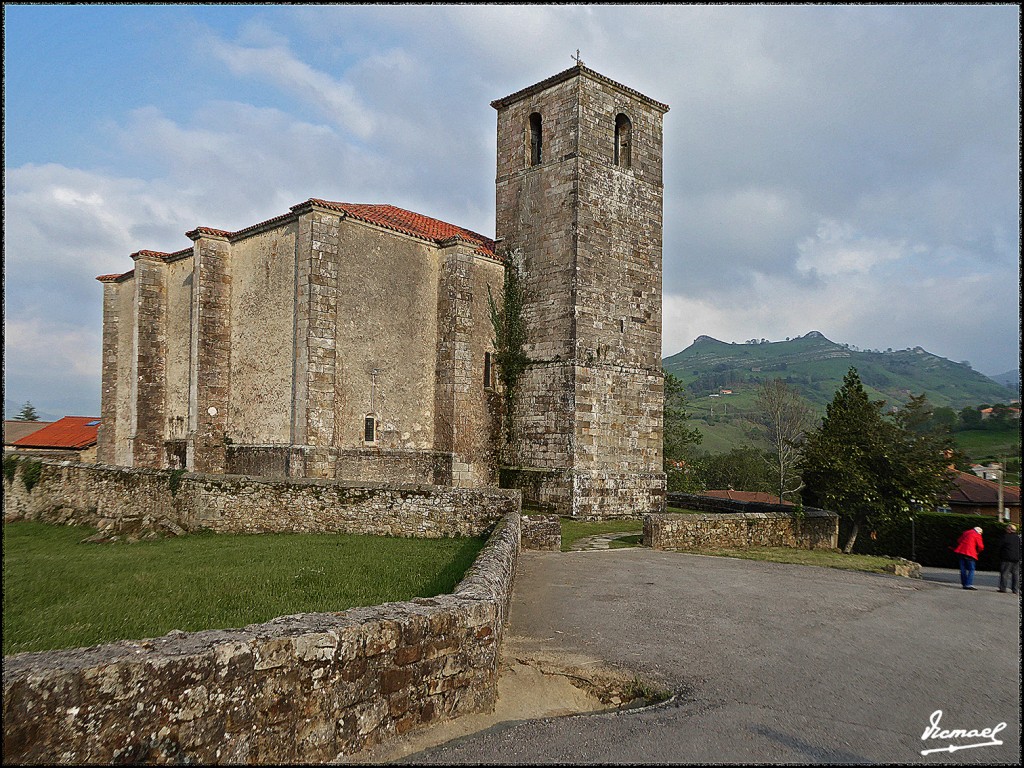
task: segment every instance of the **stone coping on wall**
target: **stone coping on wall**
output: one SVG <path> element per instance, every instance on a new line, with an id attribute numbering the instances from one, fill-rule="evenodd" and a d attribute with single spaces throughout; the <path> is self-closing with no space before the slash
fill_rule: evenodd
<path id="1" fill-rule="evenodd" d="M 526 550 L 561 551 L 561 520 L 557 514 L 537 513 L 528 513 L 521 516 L 522 532 L 521 536 L 522 548 Z"/>
<path id="2" fill-rule="evenodd" d="M 452 594 L 338 612 L 285 616 L 241 629 L 175 632 L 159 638 L 60 651 L 18 654 L 4 659 L 4 762 L 110 763 L 124 762 L 275 763 L 333 761 L 432 722 L 494 708 L 499 650 L 511 595 L 521 536 L 520 515 L 515 511 L 500 519 L 479 557 Z"/>

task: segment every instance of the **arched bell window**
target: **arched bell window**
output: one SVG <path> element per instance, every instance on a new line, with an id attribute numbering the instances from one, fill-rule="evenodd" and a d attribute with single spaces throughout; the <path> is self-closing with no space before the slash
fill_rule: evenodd
<path id="1" fill-rule="evenodd" d="M 631 139 L 632 127 L 630 119 L 624 114 L 620 113 L 616 118 L 615 124 L 614 147 L 614 161 L 615 165 L 626 168 L 631 167 Z"/>

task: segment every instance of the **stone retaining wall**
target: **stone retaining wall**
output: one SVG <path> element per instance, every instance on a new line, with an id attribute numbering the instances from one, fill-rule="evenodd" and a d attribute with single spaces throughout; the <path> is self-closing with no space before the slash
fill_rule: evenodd
<path id="1" fill-rule="evenodd" d="M 555 551 L 561 551 L 561 523 L 558 514 L 530 514 L 522 516 L 522 548 L 530 550 Z"/>
<path id="2" fill-rule="evenodd" d="M 834 512 L 803 507 L 801 514 L 796 514 L 793 508 L 775 505 L 746 503 L 715 499 L 714 509 L 723 510 L 704 514 L 653 514 L 644 516 L 643 544 L 654 549 L 699 549 L 769 547 L 789 547 L 809 549 L 835 549 L 838 545 L 838 516 Z M 745 511 L 750 506 L 769 509 L 762 511 Z M 670 498 L 670 503 L 678 503 Z"/>
<path id="3" fill-rule="evenodd" d="M 19 654 L 4 658 L 3 681 L 4 763 L 304 763 L 337 760 L 431 722 L 493 709 L 496 694 L 499 649 L 511 594 L 521 535 L 519 514 L 510 513 L 499 522 L 479 558 L 452 594 L 341 612 L 287 616 L 241 629 L 169 634 L 161 638 L 62 651 Z"/>
<path id="4" fill-rule="evenodd" d="M 29 492 L 23 480 L 27 463 L 21 461 L 12 479 L 4 476 L 4 520 L 35 519 L 51 523 L 89 525 L 111 535 L 136 537 L 155 531 L 178 533 L 203 529 L 231 533 L 288 532 L 333 532 L 420 537 L 477 536 L 484 534 L 503 516 L 520 508 L 520 491 L 497 489 L 460 489 L 443 486 L 342 483 L 328 480 L 256 478 L 238 475 L 213 475 L 41 460 L 38 480 Z"/>

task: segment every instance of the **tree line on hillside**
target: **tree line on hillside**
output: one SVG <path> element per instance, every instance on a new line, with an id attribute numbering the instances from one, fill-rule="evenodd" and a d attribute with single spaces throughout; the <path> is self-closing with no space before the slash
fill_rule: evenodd
<path id="1" fill-rule="evenodd" d="M 751 373 L 750 368 L 742 369 L 721 364 L 710 371 L 699 373 L 697 377 L 687 388 L 695 396 L 702 396 L 715 393 L 724 388 L 733 388 L 750 384 L 760 384 L 772 377 L 766 375 L 788 370 L 788 362 L 758 366 L 760 373 Z M 814 373 L 799 373 L 779 377 L 788 384 L 801 386 L 811 389 L 817 389 L 830 378 L 826 375 Z"/>
<path id="2" fill-rule="evenodd" d="M 677 377 L 666 373 L 665 424 L 665 466 L 670 490 L 696 493 L 713 488 L 766 491 L 796 503 L 833 510 L 845 519 L 846 541 L 842 549 L 850 553 L 861 530 L 908 518 L 917 511 L 934 509 L 952 486 L 951 465 L 964 463 L 964 457 L 955 450 L 950 426 L 937 417 L 925 395 L 911 396 L 908 404 L 886 413 L 884 400 L 870 400 L 856 369 L 851 367 L 819 423 L 810 405 L 783 380 L 767 379 L 759 387 L 753 419 L 771 449 L 738 448 L 718 456 L 699 456 L 695 450 L 702 440 L 699 431 L 686 426 L 687 404 L 685 391 Z"/>
<path id="3" fill-rule="evenodd" d="M 1018 419 L 1019 409 L 1015 411 L 1015 407 L 1002 403 L 984 404 L 973 407 L 966 407 L 957 412 L 947 407 L 936 408 L 931 417 L 931 424 L 936 427 L 945 427 L 955 432 L 977 430 L 1000 431 L 1019 423 Z M 984 413 L 990 409 L 990 413 Z"/>

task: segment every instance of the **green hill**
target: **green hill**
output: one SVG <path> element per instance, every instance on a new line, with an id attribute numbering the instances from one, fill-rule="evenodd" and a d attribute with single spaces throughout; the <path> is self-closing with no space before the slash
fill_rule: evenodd
<path id="1" fill-rule="evenodd" d="M 663 360 L 663 367 L 684 383 L 694 425 L 705 435 L 701 448 L 714 453 L 745 443 L 757 444 L 747 418 L 753 411 L 758 385 L 767 378 L 782 378 L 823 414 L 850 367 L 855 367 L 869 395 L 896 407 L 907 402 L 911 395 L 925 393 L 934 408 L 949 407 L 955 410 L 984 403 L 1007 403 L 1017 397 L 1016 391 L 996 382 L 965 365 L 932 354 L 919 347 L 896 351 L 861 351 L 831 341 L 815 330 L 804 336 L 781 342 L 728 343 L 700 335 L 691 346 Z"/>

